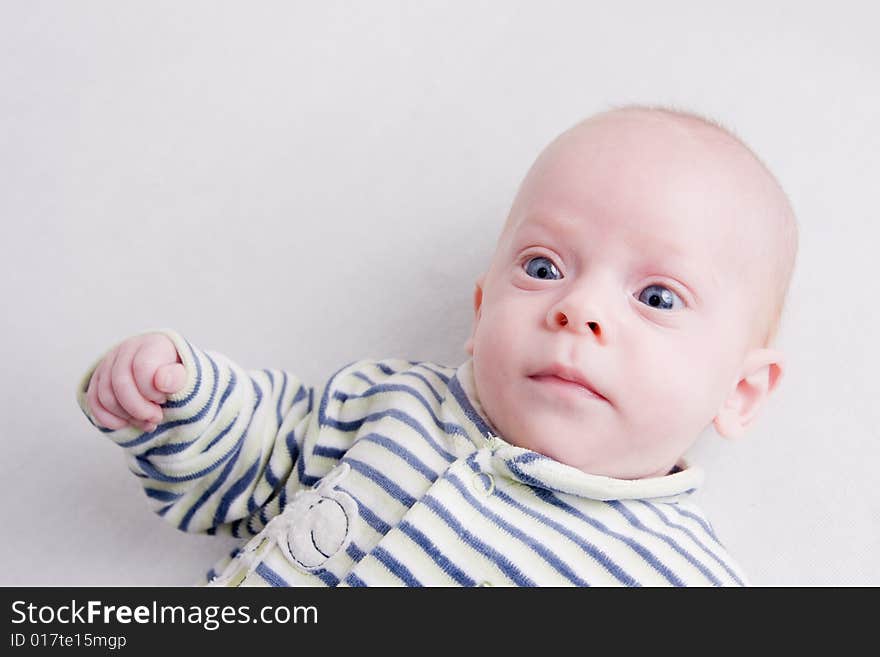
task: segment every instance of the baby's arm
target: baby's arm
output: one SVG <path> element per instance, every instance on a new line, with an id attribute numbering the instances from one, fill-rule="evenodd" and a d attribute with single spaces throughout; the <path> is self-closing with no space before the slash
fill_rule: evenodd
<path id="1" fill-rule="evenodd" d="M 84 376 L 78 390 L 78 403 L 90 422 L 128 452 L 130 469 L 140 479 L 156 513 L 184 531 L 245 533 L 239 526 L 244 519 L 250 518 L 248 533 L 254 533 L 280 510 L 302 473 L 296 467 L 312 409 L 313 391 L 288 373 L 275 370 L 246 371 L 220 354 L 200 351 L 174 331 L 166 330 L 131 337 L 107 353 Z"/>

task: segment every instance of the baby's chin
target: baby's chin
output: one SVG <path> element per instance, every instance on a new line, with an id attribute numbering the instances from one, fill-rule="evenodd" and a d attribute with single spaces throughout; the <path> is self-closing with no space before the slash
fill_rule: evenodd
<path id="1" fill-rule="evenodd" d="M 631 454 L 618 453 L 615 448 L 624 443 L 621 439 L 580 430 L 569 436 L 564 431 L 544 429 L 532 432 L 520 431 L 504 436 L 505 440 L 514 445 L 540 454 L 590 475 L 619 479 L 632 480 L 664 476 L 672 470 L 678 459 L 672 459 L 669 463 L 636 458 Z"/>

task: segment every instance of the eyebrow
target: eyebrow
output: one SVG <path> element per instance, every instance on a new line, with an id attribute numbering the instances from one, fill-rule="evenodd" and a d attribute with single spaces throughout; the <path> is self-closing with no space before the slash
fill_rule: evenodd
<path id="1" fill-rule="evenodd" d="M 568 230 L 566 222 L 554 215 L 535 215 L 524 217 L 518 224 L 514 232 L 517 233 L 534 228 L 538 229 L 551 230 L 555 229 L 562 230 Z"/>

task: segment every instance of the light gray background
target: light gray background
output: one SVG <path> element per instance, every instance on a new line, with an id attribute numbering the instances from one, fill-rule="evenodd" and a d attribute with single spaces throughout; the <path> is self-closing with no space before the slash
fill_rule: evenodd
<path id="1" fill-rule="evenodd" d="M 880 449 L 877 249 L 878 129 L 878 12 L 873 3 L 742 2 L 563 2 L 156 2 L 60 2 L 0 1 L 0 151 L 2 414 L 0 585 L 175 585 L 195 582 L 232 540 L 184 535 L 153 515 L 118 449 L 93 430 L 75 404 L 74 387 L 92 360 L 126 336 L 151 328 L 173 326 L 203 348 L 224 352 L 247 368 L 287 367 L 314 383 L 356 357 L 400 356 L 458 364 L 470 324 L 472 284 L 486 262 L 520 179 L 542 146 L 573 122 L 615 103 L 670 103 L 716 117 L 741 134 L 772 167 L 794 201 L 801 228 L 801 250 L 780 345 L 790 356 L 783 385 L 748 437 L 732 443 L 709 433 L 693 454 L 709 473 L 700 497 L 718 532 L 755 583 L 767 585 L 879 585 L 880 497 L 875 480 Z"/>

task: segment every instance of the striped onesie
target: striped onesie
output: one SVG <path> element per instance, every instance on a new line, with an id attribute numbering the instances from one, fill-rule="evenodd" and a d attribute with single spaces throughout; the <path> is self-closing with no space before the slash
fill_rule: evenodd
<path id="1" fill-rule="evenodd" d="M 271 370 L 246 371 L 222 355 L 200 350 L 175 331 L 162 330 L 174 343 L 187 371 L 187 385 L 163 404 L 164 421 L 150 434 L 129 426 L 116 431 L 98 428 L 126 451 L 130 470 L 141 480 L 150 504 L 159 515 L 183 531 L 230 534 L 251 540 L 207 573 L 208 584 L 231 586 L 387 586 L 744 585 L 745 579 L 690 496 L 703 477 L 700 469 L 683 461 L 667 476 L 638 480 L 624 480 L 592 475 L 504 441 L 487 422 L 476 396 L 470 359 L 457 368 L 397 359 L 355 362 L 337 371 L 322 388 L 311 388 L 286 371 Z M 100 358 L 79 382 L 78 403 L 91 422 L 85 391 Z"/>

